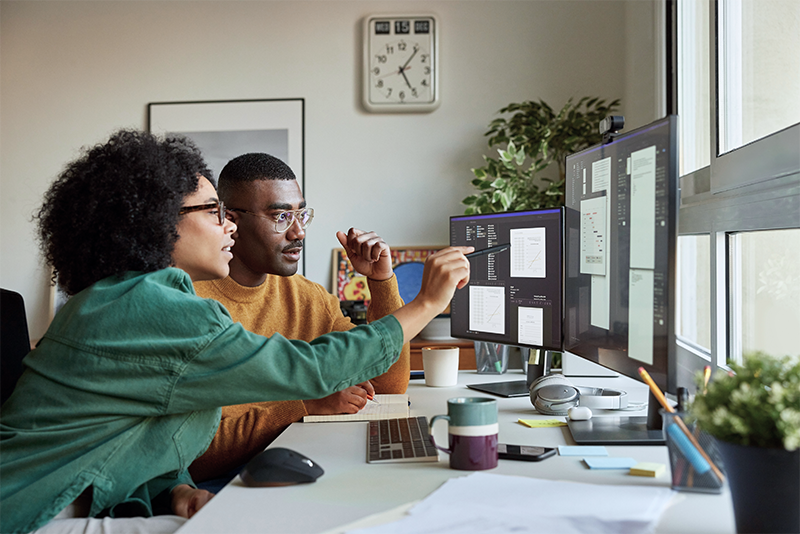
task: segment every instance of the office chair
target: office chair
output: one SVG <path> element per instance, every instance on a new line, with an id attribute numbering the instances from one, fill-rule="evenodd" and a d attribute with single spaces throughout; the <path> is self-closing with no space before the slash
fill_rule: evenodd
<path id="1" fill-rule="evenodd" d="M 4 404 L 12 392 L 23 371 L 22 359 L 30 352 L 30 341 L 23 298 L 19 293 L 0 288 L 0 394 L 1 400 L 0 404 Z"/>

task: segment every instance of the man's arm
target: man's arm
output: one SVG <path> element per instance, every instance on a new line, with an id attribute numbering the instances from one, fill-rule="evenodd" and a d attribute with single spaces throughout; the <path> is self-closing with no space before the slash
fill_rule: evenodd
<path id="1" fill-rule="evenodd" d="M 371 295 L 371 300 L 367 312 L 367 321 L 372 322 L 393 313 L 404 305 L 400 296 L 396 278 L 393 272 L 389 246 L 375 232 L 365 232 L 351 227 L 348 233 L 338 232 L 337 238 L 345 249 L 355 270 L 361 274 L 366 275 Z M 410 343 L 404 344 L 398 359 L 386 373 L 370 380 L 377 393 L 404 393 L 407 389 L 410 376 Z"/>

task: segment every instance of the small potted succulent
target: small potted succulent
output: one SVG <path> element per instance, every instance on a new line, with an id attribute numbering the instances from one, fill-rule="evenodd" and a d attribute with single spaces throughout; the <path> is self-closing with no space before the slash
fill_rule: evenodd
<path id="1" fill-rule="evenodd" d="M 744 356 L 743 364 L 731 364 L 731 372 L 718 372 L 705 391 L 697 395 L 691 404 L 690 411 L 703 431 L 716 438 L 729 482 L 738 532 L 800 532 L 800 356 L 772 357 L 761 352 Z M 702 378 L 698 378 L 699 385 L 702 392 Z"/>

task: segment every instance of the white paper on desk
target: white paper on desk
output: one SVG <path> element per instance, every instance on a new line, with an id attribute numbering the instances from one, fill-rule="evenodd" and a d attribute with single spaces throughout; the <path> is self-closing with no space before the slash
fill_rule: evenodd
<path id="1" fill-rule="evenodd" d="M 396 534 L 412 532 L 419 534 L 479 534 L 491 534 L 504 532 L 578 534 L 588 532 L 604 534 L 652 532 L 674 493 L 671 489 L 645 486 L 616 486 L 587 484 L 481 473 L 475 473 L 468 476 L 450 479 L 428 497 L 411 509 L 406 517 L 395 522 L 371 528 L 353 531 L 349 534 Z"/>

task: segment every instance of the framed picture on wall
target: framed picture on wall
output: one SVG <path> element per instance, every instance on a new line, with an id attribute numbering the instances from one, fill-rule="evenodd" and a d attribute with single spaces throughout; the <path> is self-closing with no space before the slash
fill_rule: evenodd
<path id="1" fill-rule="evenodd" d="M 201 150 L 206 161 L 214 174 L 214 183 L 227 162 L 240 155 L 253 152 L 262 152 L 270 154 L 284 161 L 294 171 L 301 189 L 304 190 L 304 98 L 282 99 L 175 102 L 156 102 L 148 104 L 148 127 L 150 132 L 163 135 L 169 133 L 185 135 L 193 140 Z M 304 260 L 302 256 L 297 271 L 305 275 Z"/>
<path id="2" fill-rule="evenodd" d="M 407 303 L 414 299 L 420 290 L 424 265 L 426 258 L 435 252 L 446 247 L 403 247 L 391 248 L 392 265 L 397 279 L 400 296 Z M 332 271 L 333 275 L 332 284 L 335 296 L 341 301 L 362 301 L 368 306 L 371 297 L 365 276 L 354 269 L 343 248 L 337 248 L 333 250 L 332 263 Z"/>

